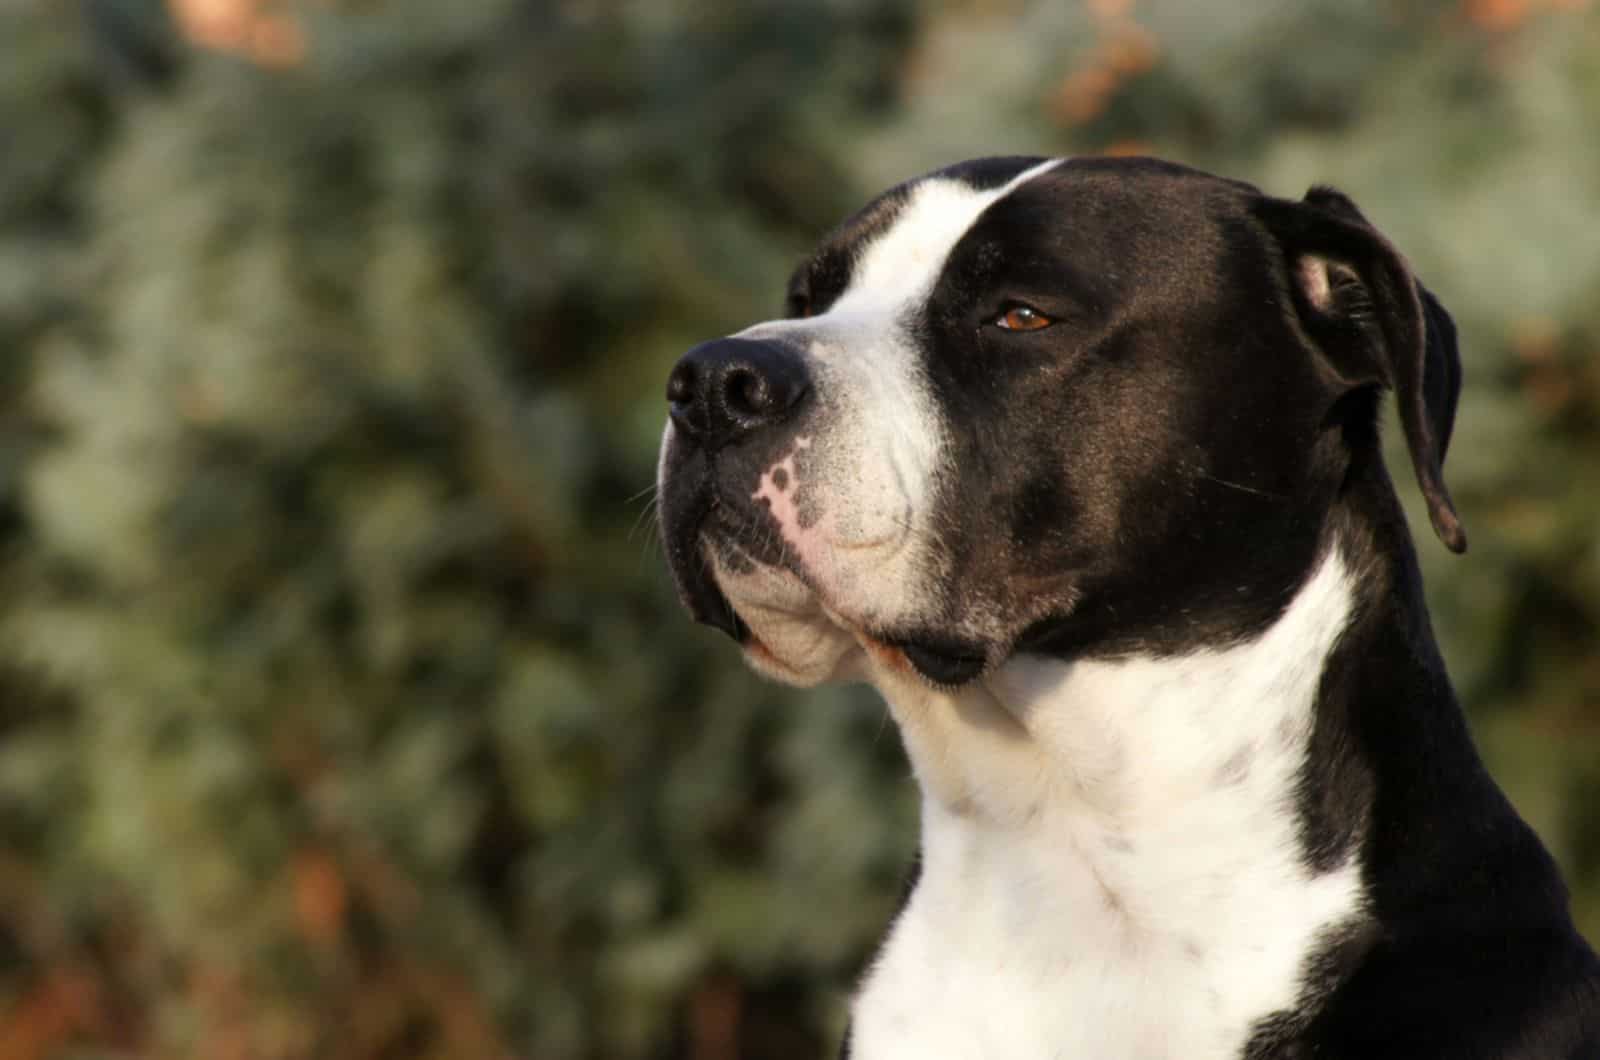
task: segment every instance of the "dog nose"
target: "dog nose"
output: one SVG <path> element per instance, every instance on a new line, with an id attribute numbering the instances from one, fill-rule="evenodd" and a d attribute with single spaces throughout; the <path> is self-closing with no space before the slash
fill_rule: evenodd
<path id="1" fill-rule="evenodd" d="M 797 352 L 777 343 L 725 337 L 698 345 L 681 358 L 668 377 L 666 393 L 670 418 L 678 429 L 711 452 L 740 440 L 759 429 L 777 424 L 790 417 L 809 389 L 809 379 Z"/>

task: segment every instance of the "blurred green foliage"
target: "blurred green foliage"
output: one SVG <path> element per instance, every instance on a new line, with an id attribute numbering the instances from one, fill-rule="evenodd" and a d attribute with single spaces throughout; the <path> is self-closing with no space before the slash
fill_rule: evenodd
<path id="1" fill-rule="evenodd" d="M 1209 2 L 745 4 L 375 0 L 310 4 L 15 0 L 0 6 L 0 989 L 0 1056 L 789 1058 L 820 1055 L 839 1031 L 847 988 L 890 913 L 916 837 L 915 796 L 884 710 L 855 688 L 792 694 L 757 681 L 676 606 L 654 547 L 648 507 L 666 367 L 689 344 L 771 314 L 791 263 L 818 234 L 884 184 L 972 154 L 1148 150 L 1230 173 L 1290 196 L 1319 180 L 1342 186 L 1405 251 L 1462 324 L 1469 382 L 1447 471 L 1474 543 L 1465 561 L 1422 541 L 1437 624 L 1492 766 L 1568 868 L 1585 930 L 1600 932 L 1600 84 L 1600 16 L 1576 2 Z M 256 28 L 230 39 L 195 13 L 231 7 Z"/>

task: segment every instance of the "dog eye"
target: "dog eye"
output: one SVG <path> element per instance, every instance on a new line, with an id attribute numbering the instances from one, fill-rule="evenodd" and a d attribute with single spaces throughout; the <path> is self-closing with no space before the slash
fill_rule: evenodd
<path id="1" fill-rule="evenodd" d="M 993 322 L 995 326 L 1011 331 L 1034 331 L 1049 327 L 1054 321 L 1044 314 L 1026 305 L 1013 305 L 1000 314 Z"/>

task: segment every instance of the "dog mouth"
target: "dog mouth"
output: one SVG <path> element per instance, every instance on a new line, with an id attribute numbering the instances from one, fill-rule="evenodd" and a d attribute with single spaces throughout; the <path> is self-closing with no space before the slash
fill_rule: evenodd
<path id="1" fill-rule="evenodd" d="M 791 654 L 797 628 L 811 631 L 800 642 L 814 644 L 825 639 L 853 645 L 884 669 L 914 675 L 936 688 L 953 689 L 979 678 L 994 660 L 986 644 L 932 632 L 919 625 L 910 629 L 863 619 L 838 610 L 781 536 L 762 524 L 762 512 L 748 511 L 719 493 L 712 473 L 694 481 L 663 485 L 663 541 L 680 599 L 694 621 L 722 632 L 739 645 L 758 667 L 806 684 L 815 681 L 797 678 Z M 844 676 L 836 666 L 832 676 Z"/>
<path id="2" fill-rule="evenodd" d="M 718 581 L 717 566 L 736 570 L 761 566 L 805 584 L 807 593 L 815 597 L 815 610 L 807 620 L 827 623 L 847 635 L 889 670 L 913 672 L 935 687 L 955 688 L 977 679 L 989 667 L 990 657 L 983 644 L 929 633 L 908 633 L 871 628 L 833 611 L 792 563 L 769 563 L 747 553 L 741 537 L 724 537 L 726 520 L 712 515 L 688 547 L 689 558 L 678 578 L 681 599 L 694 620 L 722 632 L 759 661 L 782 670 L 783 658 L 762 640 Z"/>

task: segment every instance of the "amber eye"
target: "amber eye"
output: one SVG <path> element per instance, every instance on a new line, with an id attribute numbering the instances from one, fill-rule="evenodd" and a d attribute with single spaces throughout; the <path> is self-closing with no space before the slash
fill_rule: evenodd
<path id="1" fill-rule="evenodd" d="M 1022 331 L 1033 331 L 1045 328 L 1052 324 L 1053 320 L 1039 311 L 1025 305 L 1013 305 L 1000 314 L 992 323 L 1005 330 Z"/>

